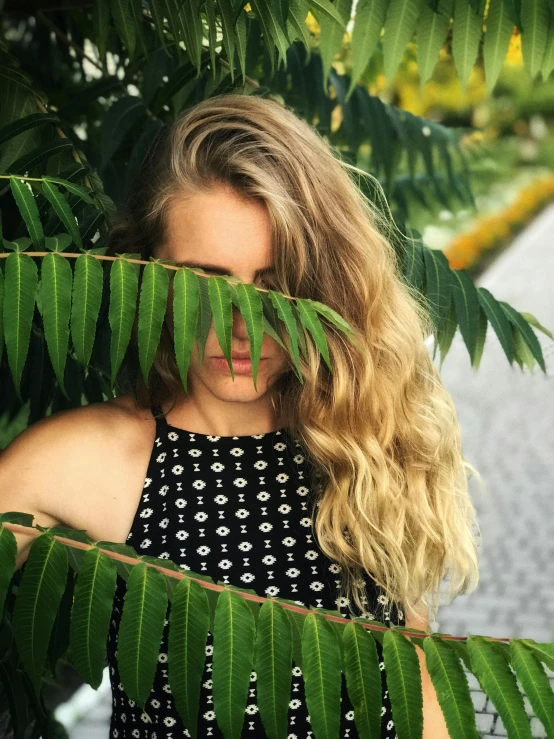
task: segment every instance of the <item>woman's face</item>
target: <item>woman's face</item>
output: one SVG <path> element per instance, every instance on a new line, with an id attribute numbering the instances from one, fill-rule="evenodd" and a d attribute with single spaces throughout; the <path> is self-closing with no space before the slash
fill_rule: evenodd
<path id="1" fill-rule="evenodd" d="M 272 269 L 270 221 L 265 205 L 254 201 L 244 199 L 231 189 L 219 184 L 206 193 L 198 193 L 184 199 L 174 201 L 168 210 L 166 218 L 166 241 L 154 256 L 163 259 L 170 259 L 185 266 L 199 266 L 209 275 L 225 274 L 266 289 L 272 286 L 272 272 L 261 272 Z M 235 375 L 234 381 L 226 362 L 214 362 L 213 358 L 224 356 L 216 334 L 213 319 L 207 337 L 202 365 L 199 360 L 198 343 L 194 341 L 188 377 L 188 392 L 201 382 L 203 396 L 206 389 L 222 400 L 245 401 L 259 399 L 287 369 L 286 353 L 274 339 L 264 333 L 257 376 L 257 393 L 254 387 L 252 373 Z M 238 309 L 233 306 L 233 316 L 231 352 L 249 352 L 250 344 L 245 322 Z M 173 287 L 171 283 L 165 320 L 173 337 Z"/>

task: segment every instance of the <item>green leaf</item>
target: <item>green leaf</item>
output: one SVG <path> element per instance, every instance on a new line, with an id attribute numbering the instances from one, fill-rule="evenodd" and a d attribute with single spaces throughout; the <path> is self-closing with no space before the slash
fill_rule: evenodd
<path id="1" fill-rule="evenodd" d="M 16 538 L 12 532 L 0 524 L 0 612 L 2 611 L 9 586 L 13 575 L 15 571 L 18 547 Z"/>
<path id="2" fill-rule="evenodd" d="M 178 16 L 178 21 L 180 25 L 180 29 L 190 61 L 194 66 L 197 71 L 197 77 L 199 77 L 201 72 L 201 57 L 202 51 L 203 29 L 199 5 L 199 0 L 189 0 L 183 4 L 181 1 Z"/>
<path id="3" fill-rule="evenodd" d="M 389 0 L 385 21 L 385 30 L 382 43 L 384 58 L 384 71 L 387 79 L 392 80 L 403 56 L 407 45 L 411 39 L 419 16 L 420 8 L 420 2 L 405 2 L 405 0 Z"/>
<path id="4" fill-rule="evenodd" d="M 442 330 L 445 321 L 445 317 L 448 312 L 450 304 L 452 292 L 452 284 L 450 278 L 451 272 L 447 258 L 442 251 L 429 248 L 425 248 L 423 252 L 426 274 L 426 293 L 427 305 L 432 319 L 438 331 Z"/>
<path id="5" fill-rule="evenodd" d="M 240 309 L 241 314 L 244 319 L 250 342 L 250 355 L 252 362 L 252 366 L 254 387 L 257 393 L 257 371 L 258 371 L 263 339 L 263 304 L 258 291 L 252 284 L 246 283 L 238 283 L 235 289 L 236 296 Z"/>
<path id="6" fill-rule="evenodd" d="M 539 322 L 534 315 L 527 312 L 520 312 L 520 314 L 528 323 L 536 328 L 542 332 L 554 341 L 554 336 L 550 330 L 543 326 Z"/>
<path id="7" fill-rule="evenodd" d="M 457 318 L 461 334 L 469 353 L 472 364 L 475 357 L 479 324 L 479 300 L 476 286 L 469 276 L 466 270 L 452 270 L 451 277 L 453 294 Z"/>
<path id="8" fill-rule="evenodd" d="M 500 646 L 481 637 L 469 635 L 466 641 L 473 672 L 477 678 L 484 692 L 489 696 L 498 712 L 509 735 L 521 739 L 531 739 L 532 735 L 522 696 L 517 685 L 516 678 L 512 672 L 506 659 L 500 651 Z"/>
<path id="9" fill-rule="evenodd" d="M 478 739 L 478 735 L 475 716 L 475 710 L 470 692 L 467 678 L 457 653 L 446 641 L 435 635 L 431 636 L 424 639 L 423 644 L 427 668 L 437 695 L 450 735 L 466 739 Z"/>
<path id="10" fill-rule="evenodd" d="M 489 92 L 493 90 L 495 86 L 506 56 L 509 44 L 514 28 L 514 24 L 505 0 L 490 0 L 486 23 L 486 30 L 484 38 L 483 52 L 485 75 Z"/>
<path id="11" fill-rule="evenodd" d="M 511 306 L 503 301 L 498 301 L 498 303 L 512 324 L 517 328 L 520 335 L 525 344 L 531 352 L 532 357 L 537 360 L 542 370 L 546 373 L 546 366 L 541 346 L 531 327 L 522 314 L 517 311 Z"/>
<path id="12" fill-rule="evenodd" d="M 516 639 L 511 639 L 510 643 L 511 661 L 516 674 L 535 713 L 545 727 L 547 735 L 554 736 L 554 696 L 549 679 L 542 665 L 533 651 Z"/>
<path id="13" fill-rule="evenodd" d="M 187 63 L 178 67 L 170 74 L 166 83 L 160 88 L 153 101 L 150 107 L 154 113 L 158 113 L 162 110 L 164 105 L 168 105 L 175 95 L 177 95 L 184 88 L 192 84 L 196 84 L 194 69 L 191 65 Z"/>
<path id="14" fill-rule="evenodd" d="M 330 307 L 316 300 L 311 301 L 313 309 L 322 315 L 330 322 L 346 334 L 355 345 L 361 348 L 361 345 L 355 341 L 354 336 L 358 333 L 346 320 Z"/>
<path id="15" fill-rule="evenodd" d="M 97 541 L 95 543 L 99 550 L 101 549 L 122 554 L 138 562 L 141 559 L 135 550 L 131 546 L 120 543 Z M 134 565 L 118 559 L 114 560 L 114 562 L 118 573 L 123 580 L 127 580 L 131 572 Z"/>
<path id="16" fill-rule="evenodd" d="M 182 49 L 180 45 L 181 35 L 181 26 L 179 18 L 178 6 L 181 5 L 181 0 L 156 0 L 151 4 L 154 5 L 155 3 L 159 4 L 159 15 L 164 16 L 167 20 L 167 24 L 169 28 L 169 33 L 175 43 L 172 49 L 172 53 L 176 52 L 178 59 L 182 60 Z"/>
<path id="17" fill-rule="evenodd" d="M 0 366 L 1 366 L 3 357 L 4 335 L 4 321 L 3 317 L 4 297 L 4 276 L 3 269 L 0 262 Z"/>
<path id="18" fill-rule="evenodd" d="M 133 18 L 131 14 L 130 4 L 130 0 L 111 0 L 110 5 L 115 27 L 119 36 L 125 45 L 130 58 L 132 59 L 134 56 L 136 40 L 136 26 Z"/>
<path id="19" fill-rule="evenodd" d="M 45 237 L 45 248 L 49 251 L 53 252 L 60 253 L 67 249 L 69 245 L 73 243 L 72 237 L 65 233 L 60 233 L 53 236 L 49 236 Z"/>
<path id="20" fill-rule="evenodd" d="M 37 694 L 39 694 L 49 641 L 57 610 L 65 589 L 68 569 L 67 549 L 49 534 L 43 534 L 35 538 L 30 547 L 28 558 L 21 578 L 13 611 L 12 625 L 15 640 L 20 658 Z"/>
<path id="21" fill-rule="evenodd" d="M 521 8 L 522 0 L 506 0 L 507 4 L 513 23 L 517 26 L 520 31 L 522 31 L 521 12 Z"/>
<path id="22" fill-rule="evenodd" d="M 152 17 L 154 27 L 164 50 L 167 56 L 171 56 L 172 53 L 167 45 L 166 30 L 164 26 L 164 14 L 167 18 L 168 12 L 165 0 L 149 0 L 148 4 Z M 181 56 L 179 51 L 177 51 L 179 58 Z"/>
<path id="23" fill-rule="evenodd" d="M 291 625 L 293 659 L 295 664 L 302 669 L 302 635 L 305 615 L 288 609 L 285 611 Z M 281 601 L 296 605 L 293 601 L 288 601 L 285 599 L 278 599 Z"/>
<path id="24" fill-rule="evenodd" d="M 163 575 L 157 570 L 142 563 L 133 566 L 128 578 L 124 603 L 118 631 L 118 652 L 117 659 L 122 685 L 129 698 L 135 701 L 143 710 L 150 695 L 158 663 L 158 659 L 168 601 L 167 591 Z"/>
<path id="25" fill-rule="evenodd" d="M 71 335 L 76 357 L 83 367 L 88 368 L 95 337 L 97 320 L 99 315 L 101 305 L 103 286 L 103 269 L 99 260 L 88 254 L 83 254 L 76 259 L 74 270 L 74 279 L 70 320 Z"/>
<path id="26" fill-rule="evenodd" d="M 349 698 L 354 709 L 354 720 L 360 739 L 380 739 L 381 735 L 382 682 L 376 643 L 370 632 L 355 621 L 351 621 L 344 629 L 342 638 L 344 647 L 343 655 L 345 676 Z"/>
<path id="27" fill-rule="evenodd" d="M 193 739 L 197 738 L 197 723 L 201 682 L 203 675 L 205 659 L 205 650 L 210 622 L 209 604 L 205 588 L 186 577 L 179 580 L 174 590 L 170 609 L 168 647 L 168 673 L 170 686 L 178 712 Z"/>
<path id="28" fill-rule="evenodd" d="M 321 615 L 314 612 L 305 616 L 302 637 L 302 669 L 307 707 L 311 720 L 311 727 L 316 737 L 324 739 L 338 739 L 340 727 L 341 667 L 341 652 L 336 633 L 331 624 Z"/>
<path id="29" fill-rule="evenodd" d="M 129 10 L 131 17 L 131 23 L 134 24 L 136 39 L 135 52 L 130 58 L 136 58 L 137 47 L 139 43 L 145 56 L 148 57 L 148 50 L 145 44 L 142 28 L 143 22 L 143 13 L 142 0 L 130 0 L 129 5 Z"/>
<path id="30" fill-rule="evenodd" d="M 467 0 L 455 0 L 452 45 L 452 53 L 461 84 L 462 90 L 466 89 L 477 56 L 482 30 L 482 14 L 477 14 Z"/>
<path id="31" fill-rule="evenodd" d="M 522 54 L 525 67 L 533 79 L 536 77 L 541 67 L 547 43 L 547 35 L 549 16 L 547 0 L 533 0 L 533 2 L 522 2 L 521 7 L 521 19 L 523 27 L 521 37 Z"/>
<path id="32" fill-rule="evenodd" d="M 176 361 L 184 389 L 188 394 L 187 383 L 188 373 L 193 346 L 196 333 L 198 319 L 200 290 L 198 277 L 193 270 L 186 268 L 178 268 L 173 279 L 173 301 L 174 345 Z"/>
<path id="33" fill-rule="evenodd" d="M 422 291 L 425 281 L 425 268 L 423 252 L 425 247 L 419 241 L 408 239 L 403 245 L 405 249 L 402 260 L 402 270 L 404 279 L 408 282 L 408 284 L 418 291 Z"/>
<path id="34" fill-rule="evenodd" d="M 479 302 L 498 337 L 501 345 L 511 365 L 514 358 L 514 350 L 512 334 L 509 321 L 498 302 L 490 292 L 485 287 L 478 287 L 477 291 Z"/>
<path id="35" fill-rule="evenodd" d="M 72 142 L 67 139 L 56 139 L 40 146 L 30 152 L 25 154 L 19 158 L 10 165 L 10 172 L 12 175 L 17 174 L 22 174 L 29 172 L 40 164 L 47 162 L 52 156 L 61 154 L 62 152 L 73 148 Z"/>
<path id="36" fill-rule="evenodd" d="M 537 643 L 534 639 L 524 639 L 520 641 L 531 649 L 537 658 L 546 664 L 550 670 L 554 670 L 554 644 Z"/>
<path id="37" fill-rule="evenodd" d="M 304 326 L 311 334 L 319 351 L 323 357 L 326 364 L 332 375 L 333 371 L 330 359 L 328 346 L 325 334 L 322 326 L 319 320 L 317 313 L 311 304 L 312 301 L 308 299 L 297 298 L 296 305 L 301 321 Z"/>
<path id="38" fill-rule="evenodd" d="M 239 739 L 244 721 L 246 705 L 254 656 L 255 634 L 255 625 L 254 614 L 243 598 L 232 590 L 226 589 L 219 594 L 216 606 L 213 639 L 213 658 L 212 665 L 213 683 L 212 690 L 214 709 L 217 723 L 226 739 Z"/>
<path id="39" fill-rule="evenodd" d="M 383 638 L 383 655 L 394 723 L 398 735 L 411 739 L 420 739 L 422 735 L 423 723 L 423 704 L 421 674 L 416 648 L 409 639 L 397 631 L 387 630 Z"/>
<path id="40" fill-rule="evenodd" d="M 29 348 L 30 337 L 35 304 L 35 296 L 37 288 L 38 274 L 37 266 L 31 257 L 22 253 L 15 252 L 6 257 L 4 299 L 3 304 L 4 338 L 6 346 L 8 362 L 18 397 L 23 403 L 20 393 L 21 379 Z"/>
<path id="41" fill-rule="evenodd" d="M 418 68 L 420 84 L 424 85 L 431 77 L 441 49 L 445 42 L 452 15 L 453 0 L 440 0 L 436 13 L 426 2 L 422 3 L 421 12 L 416 27 L 418 54 Z"/>
<path id="42" fill-rule="evenodd" d="M 145 113 L 146 107 L 141 99 L 137 96 L 127 96 L 119 99 L 111 105 L 104 117 L 101 129 L 101 168 L 103 169 L 119 147 L 124 137 L 132 127 Z"/>
<path id="43" fill-rule="evenodd" d="M 60 219 L 63 224 L 66 228 L 73 241 L 78 247 L 82 247 L 82 242 L 79 227 L 68 203 L 55 185 L 47 180 L 43 180 L 43 185 L 42 190 L 44 195 L 50 203 L 53 209 Z"/>
<path id="44" fill-rule="evenodd" d="M 236 33 L 236 50 L 242 77 L 242 84 L 246 85 L 246 73 L 248 44 L 248 35 L 249 19 L 246 13 L 241 13 L 237 20 L 235 29 Z"/>
<path id="45" fill-rule="evenodd" d="M 231 0 L 217 0 L 217 4 L 219 8 L 219 14 L 221 19 L 222 39 L 222 43 L 225 50 L 230 67 L 231 80 L 234 84 L 234 63 L 233 65 L 236 36 L 233 19 L 234 18 L 233 7 Z"/>
<path id="46" fill-rule="evenodd" d="M 337 0 L 334 4 L 337 14 L 343 21 L 339 22 L 337 17 L 331 17 L 327 15 L 320 14 L 318 18 L 320 29 L 319 49 L 322 63 L 322 88 L 325 95 L 328 95 L 328 76 L 335 56 L 341 47 L 346 28 L 351 16 L 352 0 Z M 314 2 L 310 2 L 310 6 L 313 6 Z"/>
<path id="47" fill-rule="evenodd" d="M 6 142 L 24 132 L 48 123 L 60 124 L 60 120 L 57 116 L 51 113 L 33 113 L 19 118 L 4 126 L 0 130 L 0 146 L 3 146 Z"/>
<path id="48" fill-rule="evenodd" d="M 208 277 L 202 277 L 199 281 L 199 291 L 198 316 L 196 332 L 196 337 L 200 362 L 202 365 L 204 357 L 205 346 L 212 321 L 212 314 L 211 303 L 208 288 Z"/>
<path id="49" fill-rule="evenodd" d="M 211 311 L 213 315 L 215 331 L 218 339 L 219 344 L 226 358 L 231 371 L 231 375 L 234 381 L 234 370 L 232 364 L 232 329 L 233 321 L 232 310 L 231 289 L 225 278 L 218 276 L 208 277 L 208 291 Z"/>
<path id="50" fill-rule="evenodd" d="M 138 337 L 139 361 L 144 380 L 148 384 L 148 379 L 153 360 L 160 341 L 161 331 L 165 316 L 167 304 L 169 281 L 168 270 L 156 262 L 151 262 L 144 267 L 141 285 L 138 320 Z"/>
<path id="51" fill-rule="evenodd" d="M 73 278 L 71 266 L 66 258 L 57 253 L 52 253 L 44 256 L 42 260 L 41 270 L 42 312 L 44 327 L 44 332 L 49 354 L 59 385 L 65 395 L 64 372 L 66 364 L 69 335 L 69 320 L 71 304 L 71 295 Z"/>
<path id="52" fill-rule="evenodd" d="M 330 2 L 330 0 L 309 0 L 309 4 L 311 9 L 316 11 L 320 24 L 323 17 L 331 20 L 335 20 L 339 25 L 343 24 L 345 15 L 343 12 L 344 7 L 340 8 L 337 2 Z M 347 9 L 350 16 L 350 8 Z"/>
<path id="53" fill-rule="evenodd" d="M 83 681 L 89 684 L 96 690 L 102 682 L 106 644 L 110 623 L 116 586 L 117 571 L 113 560 L 94 546 L 83 553 L 78 572 L 74 592 L 74 599 L 71 612 L 70 631 L 70 647 L 72 662 Z"/>
<path id="54" fill-rule="evenodd" d="M 485 313 L 481 307 L 479 306 L 477 318 L 477 331 L 475 339 L 475 345 L 474 354 L 471 363 L 474 368 L 478 370 L 481 361 L 486 337 L 488 328 L 488 321 Z"/>
<path id="55" fill-rule="evenodd" d="M 205 10 L 208 27 L 208 46 L 210 57 L 210 63 L 212 74 L 212 79 L 215 79 L 216 75 L 216 69 L 217 63 L 216 54 L 217 36 L 218 30 L 216 18 L 216 9 L 215 0 L 206 0 L 205 6 Z M 244 18 L 244 14 L 241 14 L 241 18 Z"/>
<path id="56" fill-rule="evenodd" d="M 44 234 L 38 211 L 38 209 L 34 195 L 26 183 L 14 177 L 10 177 L 10 185 L 15 201 L 23 219 L 33 243 L 39 249 L 44 246 Z"/>
<path id="57" fill-rule="evenodd" d="M 272 599 L 263 602 L 258 615 L 255 655 L 255 667 L 257 679 L 257 703 L 264 728 L 269 739 L 282 739 L 288 735 L 288 713 L 291 687 L 292 667 L 292 628 L 285 609 Z"/>
<path id="58" fill-rule="evenodd" d="M 546 46 L 541 65 L 541 72 L 543 80 L 547 81 L 554 67 L 554 11 L 550 10 L 549 15 L 549 21 Z"/>
<path id="59" fill-rule="evenodd" d="M 136 304 L 138 292 L 138 278 L 135 266 L 123 258 L 113 260 L 110 272 L 110 302 L 108 316 L 109 323 L 111 330 L 110 353 L 111 361 L 111 377 L 112 387 L 115 382 L 117 374 L 130 340 L 132 327 L 136 312 Z"/>
<path id="60" fill-rule="evenodd" d="M 451 296 L 450 304 L 442 328 L 438 334 L 437 340 L 434 345 L 433 360 L 435 357 L 436 349 L 440 348 L 440 359 L 439 370 L 442 369 L 442 365 L 446 356 L 448 353 L 455 335 L 458 324 L 453 296 Z"/>
<path id="61" fill-rule="evenodd" d="M 298 347 L 299 335 L 297 323 L 292 309 L 291 302 L 280 293 L 269 290 L 268 297 L 275 308 L 279 318 L 284 322 L 290 341 L 290 352 L 292 356 L 299 376 L 302 375 L 301 371 Z"/>
<path id="62" fill-rule="evenodd" d="M 258 0 L 251 0 L 251 5 L 256 14 L 259 19 L 263 29 L 264 38 L 266 42 L 270 40 L 275 44 L 279 54 L 279 58 L 283 63 L 286 68 L 287 50 L 290 44 L 286 31 L 279 23 L 274 7 L 269 3 Z"/>
<path id="63" fill-rule="evenodd" d="M 10 512 L 0 513 L 0 523 L 6 522 L 11 523 L 15 523 L 22 526 L 33 527 L 33 522 L 34 518 L 33 514 L 15 511 L 8 511 Z"/>
<path id="64" fill-rule="evenodd" d="M 56 183 L 66 188 L 71 193 L 78 196 L 87 203 L 94 206 L 95 202 L 90 196 L 94 193 L 89 193 L 83 188 L 70 181 L 51 176 L 43 177 L 43 182 Z"/>
<path id="65" fill-rule="evenodd" d="M 369 61 L 377 47 L 384 23 L 388 0 L 359 0 L 356 8 L 351 46 L 352 52 L 352 65 L 350 85 L 345 100 L 349 100 L 353 90 L 367 66 Z"/>
<path id="66" fill-rule="evenodd" d="M 93 36 L 97 46 L 100 59 L 104 68 L 106 65 L 106 57 L 107 43 L 109 28 L 110 13 L 109 6 L 109 0 L 94 0 L 92 10 Z"/>
<path id="67" fill-rule="evenodd" d="M 288 35 L 291 41 L 298 39 L 301 40 L 307 53 L 306 60 L 307 64 L 311 58 L 310 33 L 306 23 L 306 19 L 309 8 L 309 4 L 308 0 L 290 0 L 289 6 L 288 27 Z"/>

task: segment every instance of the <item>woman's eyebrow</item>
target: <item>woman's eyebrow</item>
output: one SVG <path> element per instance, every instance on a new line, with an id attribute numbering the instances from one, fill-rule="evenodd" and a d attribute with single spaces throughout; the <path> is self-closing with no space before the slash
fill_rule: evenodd
<path id="1" fill-rule="evenodd" d="M 211 271 L 221 275 L 232 275 L 231 271 L 228 269 L 217 265 L 203 264 L 189 260 L 176 262 L 176 266 L 181 266 L 193 268 L 199 268 L 207 271 Z M 259 269 L 255 273 L 256 277 L 267 274 L 274 271 L 274 266 L 270 266 Z"/>

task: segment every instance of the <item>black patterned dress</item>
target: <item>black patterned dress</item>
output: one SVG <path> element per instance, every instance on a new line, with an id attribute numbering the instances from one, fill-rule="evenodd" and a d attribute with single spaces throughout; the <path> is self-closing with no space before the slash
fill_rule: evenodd
<path id="1" fill-rule="evenodd" d="M 327 558 L 316 543 L 311 526 L 310 466 L 300 444 L 284 428 L 263 434 L 239 436 L 210 436 L 170 426 L 164 416 L 156 419 L 156 434 L 141 498 L 126 542 L 139 553 L 170 560 L 189 570 L 238 586 L 254 589 L 258 594 L 292 599 L 300 605 L 337 609 L 348 618 L 347 604 L 336 597 L 340 566 Z M 109 739 L 173 739 L 190 736 L 176 710 L 168 680 L 167 660 L 169 602 L 154 683 L 145 713 L 123 691 L 117 667 L 117 630 L 123 605 L 125 581 L 118 575 L 107 652 L 113 703 Z M 288 739 L 306 739 L 313 736 L 306 706 L 301 668 L 293 665 Z M 215 718 L 211 691 L 212 633 L 208 633 L 197 737 L 223 737 Z M 405 625 L 400 609 L 390 612 L 387 600 L 371 579 L 366 580 L 373 610 L 362 615 L 388 623 Z M 242 735 L 253 739 L 265 736 L 256 701 L 255 674 L 253 670 Z M 381 739 L 396 739 L 380 643 L 376 641 L 380 662 L 383 692 Z M 358 738 L 344 679 L 341 703 L 341 739 Z"/>

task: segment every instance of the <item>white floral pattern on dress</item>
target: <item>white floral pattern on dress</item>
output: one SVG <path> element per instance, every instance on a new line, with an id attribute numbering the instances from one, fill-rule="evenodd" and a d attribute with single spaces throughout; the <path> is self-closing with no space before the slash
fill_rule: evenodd
<path id="1" fill-rule="evenodd" d="M 335 609 L 348 618 L 348 599 L 338 595 L 340 566 L 327 558 L 318 546 L 312 526 L 312 505 L 309 463 L 299 443 L 283 429 L 258 435 L 223 437 L 193 433 L 169 425 L 164 417 L 156 418 L 156 434 L 142 496 L 126 543 L 142 554 L 173 561 L 182 567 L 231 584 L 248 584 L 260 594 L 283 597 L 301 605 Z M 176 710 L 168 679 L 167 659 L 169 603 L 154 683 L 144 711 L 128 698 L 121 683 L 117 666 L 117 632 L 126 585 L 119 575 L 108 640 L 108 654 L 113 706 L 110 728 L 110 739 L 174 739 L 190 735 Z M 213 709 L 211 669 L 213 645 L 211 632 L 206 643 L 206 660 L 201 689 L 197 736 L 222 738 Z M 306 706 L 301 667 L 293 664 L 288 739 L 314 738 Z M 373 609 L 364 613 L 367 617 L 404 625 L 402 611 L 396 612 L 397 620 L 391 619 L 387 599 L 370 578 L 364 578 Z M 256 702 L 255 673 L 253 669 L 242 735 L 257 739 L 265 736 Z M 384 670 L 381 644 L 376 641 L 382 677 L 381 739 L 396 739 Z M 343 680 L 340 739 L 357 739 L 354 714 Z"/>

